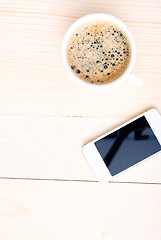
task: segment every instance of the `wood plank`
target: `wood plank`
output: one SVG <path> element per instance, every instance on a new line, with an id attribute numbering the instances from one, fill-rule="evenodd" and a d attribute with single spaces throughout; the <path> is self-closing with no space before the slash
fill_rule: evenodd
<path id="1" fill-rule="evenodd" d="M 133 114 L 137 114 L 138 111 L 143 111 L 147 108 L 155 107 L 161 111 L 161 99 L 160 90 L 161 86 L 160 75 L 160 68 L 161 56 L 155 57 L 139 57 L 137 66 L 135 68 L 136 72 L 141 73 L 145 80 L 145 85 L 143 88 L 139 88 L 126 81 L 117 86 L 112 89 L 100 90 L 87 89 L 79 85 L 67 76 L 63 68 L 54 68 L 48 67 L 23 65 L 22 67 L 18 64 L 13 65 L 11 64 L 3 64 L 3 68 L 1 71 L 0 96 L 0 114 L 21 114 L 44 115 L 70 116 L 111 117 L 128 117 Z M 147 67 L 144 71 L 142 67 L 142 63 Z M 156 62 L 156 64 L 152 64 L 152 62 Z"/>
<path id="2" fill-rule="evenodd" d="M 137 111 L 144 111 L 145 108 L 152 107 L 157 107 L 161 112 L 160 95 L 161 80 L 160 73 L 161 52 L 160 35 L 161 5 L 160 1 L 138 1 L 127 1 L 114 0 L 109 4 L 107 1 L 101 0 L 98 6 L 98 1 L 79 1 L 39 1 L 35 0 L 31 1 L 4 1 L 0 0 L 1 11 L 0 20 L 0 80 L 0 114 L 29 114 L 67 116 L 75 116 L 128 117 L 132 114 L 137 114 Z M 115 88 L 108 90 L 98 91 L 90 90 L 76 84 L 66 73 L 62 65 L 60 53 L 62 39 L 65 32 L 72 22 L 84 15 L 93 12 L 107 12 L 121 18 L 130 28 L 134 34 L 137 46 L 137 58 L 134 70 L 145 78 L 145 86 L 140 89 L 126 82 Z"/>
<path id="3" fill-rule="evenodd" d="M 77 239 L 92 240 L 116 239 L 145 240 L 161 239 L 161 187 L 160 185 L 122 184 L 108 184 L 69 182 L 37 181 L 26 181 L 0 180 L 0 239 L 9 240 L 17 239 L 18 240 L 24 240 L 33 239 L 37 240 L 46 239 L 59 239 L 64 240 L 69 239 L 73 240 Z"/>
<path id="4" fill-rule="evenodd" d="M 61 117 L 9 116 L 0 116 L 0 177 L 17 178 L 30 178 L 53 179 L 83 180 L 86 181 L 97 181 L 82 153 L 82 146 L 86 143 L 106 132 L 111 130 L 130 119 L 118 118 L 79 118 Z M 157 183 L 161 183 L 161 176 L 160 172 L 161 166 L 161 154 L 152 158 L 132 169 L 114 179 L 114 181 L 125 182 L 136 182 Z"/>

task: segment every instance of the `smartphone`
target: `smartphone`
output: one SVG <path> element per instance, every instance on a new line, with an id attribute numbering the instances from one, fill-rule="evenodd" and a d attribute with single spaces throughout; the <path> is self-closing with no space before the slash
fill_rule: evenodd
<path id="1" fill-rule="evenodd" d="M 109 132 L 83 146 L 83 153 L 88 162 L 96 176 L 99 182 L 107 182 L 117 175 L 148 158 L 157 153 L 161 151 L 161 116 L 156 109 L 150 109 L 144 113 Z"/>

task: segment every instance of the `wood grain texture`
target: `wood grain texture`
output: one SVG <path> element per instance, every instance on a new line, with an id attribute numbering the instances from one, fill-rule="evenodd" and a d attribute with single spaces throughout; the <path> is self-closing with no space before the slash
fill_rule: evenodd
<path id="1" fill-rule="evenodd" d="M 0 240 L 39 240 L 43 239 L 80 240 L 126 240 L 161 240 L 161 234 L 161 176 L 160 172 L 161 166 L 160 155 L 156 156 L 114 179 L 115 183 L 98 184 L 96 179 L 81 152 L 81 148 L 84 144 L 150 108 L 154 107 L 161 111 L 161 19 L 161 0 L 155 0 L 105 0 L 0 0 Z M 75 83 L 66 73 L 62 65 L 60 53 L 62 40 L 66 30 L 75 20 L 84 15 L 97 12 L 104 12 L 117 16 L 126 23 L 135 37 L 137 49 L 137 57 L 134 70 L 145 78 L 145 86 L 139 89 L 126 81 L 119 86 L 109 90 L 98 91 L 87 89 Z M 16 180 L 12 178 L 22 178 L 27 180 Z M 25 178 L 33 178 L 38 180 L 29 180 Z"/>
<path id="2" fill-rule="evenodd" d="M 111 183 L 107 184 L 89 183 L 60 182 L 46 181 L 28 181 L 0 180 L 0 239 L 11 240 L 25 240 L 32 239 L 36 240 L 51 239 L 59 239 L 64 240 L 68 239 L 75 240 L 75 239 L 82 240 L 106 240 L 113 240 L 117 239 L 122 240 L 126 239 L 133 240 L 146 240 L 161 239 L 161 189 L 159 185 L 153 185 L 117 184 Z"/>
<path id="3" fill-rule="evenodd" d="M 82 146 L 100 135 L 125 122 L 128 119 L 112 118 L 92 118 L 48 117 L 5 116 L 0 116 L 0 177 L 17 178 L 56 179 L 87 181 L 97 181 L 86 161 L 82 153 Z M 121 174 L 112 181 L 119 182 L 132 182 L 155 183 L 161 183 L 161 176 L 160 172 L 161 166 L 160 155 L 157 155 L 123 174 Z"/>
<path id="4" fill-rule="evenodd" d="M 123 1 L 119 0 L 109 1 L 100 0 L 98 5 L 98 0 L 65 0 L 39 1 L 35 0 L 29 1 L 1 1 L 0 2 L 0 103 L 0 114 L 29 114 L 67 116 L 76 116 L 127 117 L 152 106 L 158 108 L 161 112 L 161 94 L 160 96 L 161 82 L 160 72 L 161 64 L 161 5 L 160 1 L 143 0 L 143 1 L 130 0 Z M 122 19 L 129 27 L 133 33 L 136 41 L 137 49 L 137 57 L 134 70 L 145 78 L 145 86 L 139 89 L 126 81 L 119 86 L 109 90 L 98 91 L 90 90 L 78 85 L 67 75 L 62 65 L 60 53 L 62 39 L 67 28 L 78 18 L 86 14 L 94 12 L 103 12 L 112 14 Z"/>

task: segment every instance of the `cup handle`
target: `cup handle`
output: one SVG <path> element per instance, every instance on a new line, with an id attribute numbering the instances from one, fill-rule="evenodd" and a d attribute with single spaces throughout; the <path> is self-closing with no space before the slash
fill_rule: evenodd
<path id="1" fill-rule="evenodd" d="M 128 78 L 127 80 L 131 82 L 136 85 L 136 86 L 141 87 L 144 85 L 144 81 L 143 77 L 139 75 L 134 72 L 132 72 Z"/>

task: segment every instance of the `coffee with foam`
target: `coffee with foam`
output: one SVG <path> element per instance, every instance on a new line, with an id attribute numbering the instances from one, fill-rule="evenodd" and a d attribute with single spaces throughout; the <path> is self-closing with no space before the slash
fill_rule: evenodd
<path id="1" fill-rule="evenodd" d="M 125 71 L 129 63 L 130 59 L 130 45 L 127 37 L 120 27 L 114 24 L 106 21 L 92 21 L 94 22 L 89 22 L 79 27 L 75 31 L 71 36 L 68 42 L 67 49 L 67 60 L 70 67 L 73 72 L 77 77 L 86 82 L 93 84 L 106 84 L 110 82 L 114 81 L 120 77 Z"/>

